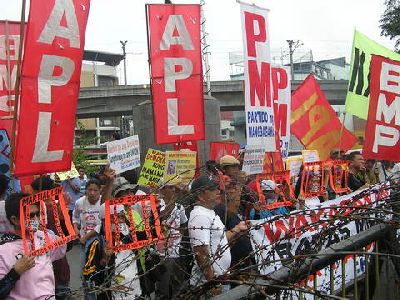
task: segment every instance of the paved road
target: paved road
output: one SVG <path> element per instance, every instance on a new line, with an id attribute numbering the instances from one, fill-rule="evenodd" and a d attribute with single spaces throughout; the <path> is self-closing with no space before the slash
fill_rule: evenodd
<path id="1" fill-rule="evenodd" d="M 71 277 L 70 286 L 72 290 L 80 289 L 81 288 L 80 269 L 80 245 L 76 245 L 67 253 L 67 257 L 70 267 L 71 273 Z"/>

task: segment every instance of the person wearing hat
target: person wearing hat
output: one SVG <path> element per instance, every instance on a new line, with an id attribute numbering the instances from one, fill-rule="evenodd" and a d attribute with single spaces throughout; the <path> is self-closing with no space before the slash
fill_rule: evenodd
<path id="1" fill-rule="evenodd" d="M 177 203 L 178 198 L 183 186 L 181 177 L 178 176 L 161 187 L 160 192 L 161 196 L 164 201 L 160 208 L 160 215 L 161 223 L 164 233 L 164 240 L 156 246 L 161 259 L 162 266 L 159 267 L 158 281 L 156 285 L 156 299 L 172 299 L 179 290 L 175 288 L 180 285 L 183 280 L 184 276 L 179 260 L 180 256 L 180 246 L 182 238 L 181 229 L 187 224 L 188 220 L 183 206 Z"/>
<path id="2" fill-rule="evenodd" d="M 210 177 L 203 175 L 192 182 L 191 189 L 195 199 L 195 205 L 190 214 L 189 223 L 189 232 L 190 242 L 195 258 L 190 280 L 191 286 L 197 286 L 211 280 L 224 274 L 228 271 L 231 263 L 231 255 L 228 242 L 232 240 L 241 233 L 248 230 L 248 224 L 242 221 L 227 232 L 220 218 L 213 210 L 220 195 L 218 187 L 220 185 Z M 222 287 L 217 286 L 210 292 L 213 294 L 220 294 Z"/>
<path id="3" fill-rule="evenodd" d="M 226 175 L 235 178 L 239 175 L 240 169 L 240 161 L 238 160 L 234 157 L 230 155 L 226 155 L 222 157 L 221 156 L 219 164 L 221 169 L 225 176 Z"/>
<path id="4" fill-rule="evenodd" d="M 289 213 L 285 207 L 278 207 L 280 208 L 270 210 L 261 208 L 260 203 L 256 203 L 253 208 L 250 212 L 250 219 L 252 220 L 263 219 L 278 215 L 284 215 Z M 279 195 L 276 192 L 276 183 L 272 180 L 262 180 L 260 186 L 261 184 L 261 189 L 265 198 L 265 202 L 267 205 L 275 202 L 279 199 Z"/>

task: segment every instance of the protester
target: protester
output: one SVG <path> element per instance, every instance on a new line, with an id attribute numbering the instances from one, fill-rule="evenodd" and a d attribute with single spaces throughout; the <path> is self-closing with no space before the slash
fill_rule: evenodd
<path id="1" fill-rule="evenodd" d="M 54 272 L 55 282 L 56 300 L 66 300 L 71 299 L 69 295 L 71 291 L 70 286 L 70 267 L 66 255 L 58 260 L 53 261 L 53 268 Z M 54 188 L 54 181 L 50 177 L 46 176 L 42 176 L 32 181 L 31 185 L 34 194 L 38 193 L 45 190 L 50 190 Z M 51 199 L 45 199 L 44 201 L 46 209 L 46 227 L 56 233 L 57 231 L 56 223 L 54 217 L 53 205 Z M 60 220 L 60 224 L 64 234 L 68 234 L 65 224 L 61 211 L 58 211 L 59 218 Z M 70 200 L 70 198 L 65 197 L 67 204 L 66 202 L 66 206 Z M 68 252 L 68 245 L 67 250 Z"/>
<path id="2" fill-rule="evenodd" d="M 282 206 L 275 209 L 271 209 L 263 208 L 260 202 L 254 204 L 254 208 L 250 212 L 250 219 L 253 220 L 263 219 L 278 215 L 285 215 L 289 213 L 286 207 Z M 272 180 L 262 180 L 260 186 L 261 184 L 261 189 L 265 200 L 265 204 L 270 205 L 278 201 L 280 197 L 276 190 L 276 183 Z"/>
<path id="3" fill-rule="evenodd" d="M 369 183 L 372 184 L 376 184 L 379 182 L 380 182 L 379 176 L 380 170 L 380 163 L 372 159 L 370 159 L 366 161 L 366 175 Z"/>
<path id="4" fill-rule="evenodd" d="M 55 282 L 53 270 L 51 263 L 65 256 L 66 250 L 66 245 L 62 245 L 40 256 L 35 257 L 29 256 L 24 256 L 24 249 L 21 236 L 20 213 L 20 202 L 23 197 L 28 196 L 27 194 L 18 193 L 11 195 L 5 206 L 7 218 L 14 227 L 14 233 L 0 235 L 0 299 L 13 299 L 17 300 L 22 299 L 50 299 L 54 298 L 55 292 Z M 30 223 L 27 227 L 32 229 L 36 247 L 41 247 L 45 246 L 44 232 L 39 230 L 40 224 L 40 205 L 37 203 L 29 206 L 30 219 Z M 47 230 L 48 235 L 52 241 L 56 241 L 58 238 L 51 230 Z"/>
<path id="5" fill-rule="evenodd" d="M 191 188 L 192 193 L 194 193 L 196 204 L 190 215 L 188 227 L 189 231 L 190 241 L 195 258 L 190 284 L 196 286 L 220 276 L 226 273 L 231 263 L 231 255 L 229 249 L 228 241 L 231 240 L 241 232 L 248 229 L 246 222 L 241 222 L 230 230 L 225 232 L 225 227 L 221 221 L 220 217 L 216 215 L 213 209 L 217 200 L 220 196 L 217 183 L 208 177 L 203 175 L 193 181 Z M 212 290 L 212 294 L 219 294 L 222 290 L 222 286 L 217 286 Z"/>
<path id="6" fill-rule="evenodd" d="M 237 179 L 241 170 L 240 167 L 240 161 L 238 160 L 234 157 L 230 155 L 226 155 L 222 157 L 221 156 L 219 163 L 221 169 L 224 175 Z"/>
<path id="7" fill-rule="evenodd" d="M 161 257 L 161 271 L 159 275 L 159 281 L 156 286 L 156 295 L 157 299 L 169 299 L 173 298 L 179 290 L 176 287 L 183 281 L 184 275 L 179 261 L 180 245 L 182 237 L 181 231 L 183 227 L 188 221 L 184 207 L 180 204 L 176 203 L 181 190 L 182 182 L 181 177 L 177 177 L 164 185 L 161 189 L 161 196 L 164 202 L 160 209 L 160 217 L 161 223 L 164 229 L 164 241 L 158 245 L 158 250 Z"/>
<path id="8" fill-rule="evenodd" d="M 13 231 L 13 227 L 12 225 L 7 218 L 5 210 L 6 192 L 8 188 L 9 182 L 9 180 L 6 175 L 2 174 L 0 174 L 0 233 L 11 232 Z"/>
<path id="9" fill-rule="evenodd" d="M 389 180 L 393 182 L 398 182 L 400 178 L 400 164 L 392 161 L 385 160 L 380 163 L 378 167 L 379 173 L 379 180 L 380 182 L 384 182 Z"/>
<path id="10" fill-rule="evenodd" d="M 81 180 L 77 177 L 73 177 L 75 178 L 68 178 L 64 180 L 61 182 L 61 186 L 64 188 L 64 192 L 68 193 L 69 197 L 70 196 L 71 200 L 68 206 L 69 215 L 70 215 L 72 221 L 72 214 L 74 210 L 76 201 L 83 196 L 81 193 Z"/>
<path id="11" fill-rule="evenodd" d="M 80 196 L 84 196 L 86 191 L 86 184 L 88 179 L 85 173 L 85 169 L 83 167 L 79 167 L 78 169 L 79 175 L 78 179 L 80 180 Z"/>
<path id="12" fill-rule="evenodd" d="M 340 149 L 339 149 L 336 148 L 332 149 L 330 153 L 330 157 L 328 157 L 332 160 L 339 160 L 343 159 L 344 155 L 345 155 L 345 151 L 344 150 L 340 150 Z"/>
<path id="13" fill-rule="evenodd" d="M 100 182 L 94 179 L 92 179 L 87 182 L 86 189 L 86 195 L 76 201 L 73 213 L 73 224 L 75 232 L 80 238 L 81 248 L 81 265 L 83 284 L 85 288 L 85 299 L 88 300 L 103 298 L 107 297 L 104 292 L 97 295 L 91 289 L 102 284 L 105 278 L 105 273 L 103 272 L 103 268 L 111 256 L 106 251 L 104 238 L 100 235 L 101 223 L 100 213 L 101 199 L 100 191 L 101 187 Z"/>
<path id="14" fill-rule="evenodd" d="M 113 282 L 116 287 L 113 293 L 114 299 L 126 299 L 126 300 L 141 296 L 142 293 L 138 269 L 138 263 L 139 255 L 138 251 L 125 250 L 115 254 L 115 274 Z M 142 238 L 140 233 L 144 233 L 144 226 L 141 214 L 140 207 L 133 205 L 131 207 L 131 218 L 129 217 L 127 207 L 118 204 L 116 211 L 118 215 L 120 234 L 120 238 L 123 244 L 131 243 L 133 240 L 132 236 L 129 231 L 130 225 L 130 219 L 134 221 L 135 231 L 139 241 Z M 128 182 L 124 177 L 118 177 L 114 179 L 111 196 L 106 190 L 104 194 L 104 199 L 114 198 L 118 198 L 130 195 L 134 195 L 137 186 Z M 112 169 L 105 169 L 105 174 L 110 180 L 115 174 Z M 111 213 L 114 213 L 114 209 L 112 206 Z"/>
<path id="15" fill-rule="evenodd" d="M 354 191 L 365 187 L 368 182 L 367 175 L 366 177 L 365 161 L 362 155 L 359 151 L 354 151 L 347 155 L 346 158 L 349 162 L 349 164 L 348 185 L 351 191 Z"/>

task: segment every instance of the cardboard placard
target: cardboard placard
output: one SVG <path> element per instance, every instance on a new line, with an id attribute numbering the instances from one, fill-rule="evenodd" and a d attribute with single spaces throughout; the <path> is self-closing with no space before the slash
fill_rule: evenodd
<path id="1" fill-rule="evenodd" d="M 324 164 L 321 160 L 316 162 L 304 163 L 304 167 L 301 179 L 301 193 L 305 199 L 307 198 L 319 196 L 323 196 L 326 192 L 326 188 L 324 184 L 324 179 L 325 175 Z"/>
<path id="2" fill-rule="evenodd" d="M 182 184 L 188 184 L 193 178 L 195 174 L 196 168 L 196 159 L 197 153 L 192 151 L 166 151 L 165 164 L 164 183 L 171 181 L 178 176 L 182 179 Z"/>
<path id="3" fill-rule="evenodd" d="M 285 206 L 293 206 L 294 192 L 290 184 L 289 171 L 279 171 L 281 172 L 269 173 L 265 173 L 257 175 L 256 180 L 256 187 L 260 201 L 265 209 L 274 209 Z M 271 204 L 267 204 L 261 188 L 261 181 L 264 180 L 269 180 L 267 179 L 275 181 L 276 187 L 275 191 L 279 196 L 280 199 Z"/>
<path id="4" fill-rule="evenodd" d="M 41 256 L 51 250 L 78 238 L 72 226 L 63 194 L 63 187 L 58 187 L 54 189 L 43 191 L 34 195 L 28 196 L 21 199 L 20 206 L 20 215 L 21 233 L 23 242 L 23 246 L 25 255 Z M 42 229 L 39 231 L 43 232 L 45 245 L 37 249 L 36 250 L 34 234 L 30 226 L 30 206 L 36 203 L 40 203 L 40 224 Z M 55 226 L 58 231 L 54 233 L 60 238 L 55 241 L 52 241 L 46 227 L 46 217 L 45 200 L 50 200 L 53 212 Z M 68 235 L 65 235 L 61 227 L 60 218 L 60 213 L 61 213 L 68 231 Z"/>
<path id="5" fill-rule="evenodd" d="M 349 161 L 337 160 L 335 161 L 328 161 L 324 164 L 330 168 L 330 174 L 329 178 L 330 186 L 332 189 L 336 194 L 345 193 L 349 192 L 350 190 L 348 186 Z"/>
<path id="6" fill-rule="evenodd" d="M 142 248 L 157 243 L 163 239 L 160 221 L 156 205 L 156 196 L 152 195 L 131 195 L 119 198 L 112 199 L 105 202 L 105 224 L 106 238 L 108 246 L 116 252 Z M 146 238 L 139 238 L 138 236 L 137 223 L 136 225 L 132 212 L 134 204 L 138 204 L 141 210 L 141 214 L 142 218 L 140 226 L 142 226 L 144 230 L 143 231 Z M 119 226 L 120 223 L 119 218 L 122 212 L 122 218 L 125 218 L 129 225 L 128 228 L 131 241 L 130 243 L 122 243 L 120 234 L 121 234 Z"/>
<path id="7" fill-rule="evenodd" d="M 316 162 L 320 161 L 319 152 L 316 150 L 302 150 L 303 162 L 305 163 L 309 163 Z"/>
<path id="8" fill-rule="evenodd" d="M 141 185 L 153 187 L 158 187 L 160 182 L 164 175 L 165 165 L 165 154 L 164 152 L 152 149 L 148 149 L 144 163 L 139 177 L 138 184 Z"/>
<path id="9" fill-rule="evenodd" d="M 140 166 L 140 156 L 139 139 L 138 135 L 134 135 L 123 139 L 110 142 L 107 143 L 107 157 L 110 164 L 110 168 L 114 169 L 117 175 L 121 173 L 128 170 L 134 169 Z"/>
<path id="10" fill-rule="evenodd" d="M 255 146 L 247 146 L 245 152 L 243 162 L 242 171 L 246 172 L 247 175 L 251 175 L 263 173 L 265 154 L 265 150 L 263 147 Z"/>

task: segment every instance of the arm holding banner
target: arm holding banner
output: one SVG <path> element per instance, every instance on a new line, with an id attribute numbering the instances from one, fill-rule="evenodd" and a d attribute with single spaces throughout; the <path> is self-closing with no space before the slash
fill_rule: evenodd
<path id="1" fill-rule="evenodd" d="M 111 168 L 107 165 L 104 171 L 104 175 L 106 178 L 106 184 L 103 189 L 102 194 L 102 202 L 104 203 L 105 201 L 113 198 L 112 195 L 112 190 L 114 181 L 116 177 L 116 171 Z"/>

